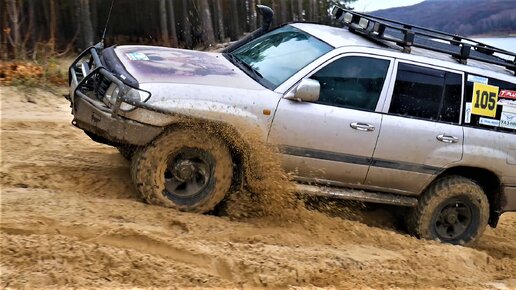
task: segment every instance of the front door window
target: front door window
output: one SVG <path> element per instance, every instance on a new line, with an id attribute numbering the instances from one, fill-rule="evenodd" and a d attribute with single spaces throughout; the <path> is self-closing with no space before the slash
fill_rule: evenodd
<path id="1" fill-rule="evenodd" d="M 375 111 L 385 80 L 390 63 L 390 60 L 358 56 L 349 56 L 337 60 L 331 63 L 314 74 L 311 78 L 320 82 L 321 88 L 318 104 L 368 111 Z"/>

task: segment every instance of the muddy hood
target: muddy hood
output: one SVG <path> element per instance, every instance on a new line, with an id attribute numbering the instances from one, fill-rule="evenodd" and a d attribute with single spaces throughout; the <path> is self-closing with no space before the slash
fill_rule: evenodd
<path id="1" fill-rule="evenodd" d="M 226 59 L 222 54 L 152 46 L 118 46 L 115 50 L 117 56 L 127 70 L 140 84 L 149 83 L 172 83 L 190 85 L 203 85 L 212 86 L 262 90 L 265 88 L 256 82 Z"/>

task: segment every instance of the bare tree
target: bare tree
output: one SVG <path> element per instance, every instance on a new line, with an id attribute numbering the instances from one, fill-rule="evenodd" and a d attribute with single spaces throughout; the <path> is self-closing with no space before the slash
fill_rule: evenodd
<path id="1" fill-rule="evenodd" d="M 203 37 L 203 42 L 206 44 L 211 44 L 215 43 L 213 26 L 212 21 L 211 13 L 209 7 L 208 0 L 199 0 L 200 11 L 201 17 Z"/>
<path id="2" fill-rule="evenodd" d="M 166 4 L 165 0 L 159 0 L 160 23 L 161 39 L 161 40 L 165 46 L 170 46 L 170 39 L 168 29 L 167 13 Z"/>
<path id="3" fill-rule="evenodd" d="M 0 1 L 0 24 L 2 28 L 3 31 L 0 32 L 0 59 L 4 60 L 8 58 L 8 42 L 7 44 L 8 28 L 7 15 L 6 2 L 2 1 Z"/>
<path id="4" fill-rule="evenodd" d="M 318 0 L 310 0 L 310 20 L 313 21 L 318 21 L 319 16 L 318 11 Z"/>
<path id="5" fill-rule="evenodd" d="M 301 0 L 296 1 L 298 2 L 298 19 L 296 20 L 301 21 L 305 20 L 304 19 L 303 15 L 304 11 L 303 6 L 303 1 Z"/>
<path id="6" fill-rule="evenodd" d="M 280 23 L 284 23 L 288 22 L 287 2 L 286 0 L 285 0 L 280 0 L 280 13 L 281 18 L 280 19 Z"/>
<path id="7" fill-rule="evenodd" d="M 230 9 L 231 17 L 231 25 L 230 34 L 231 40 L 237 40 L 241 34 L 241 30 L 239 24 L 238 4 L 238 0 L 231 0 L 231 5 Z"/>
<path id="8" fill-rule="evenodd" d="M 183 18 L 182 33 L 185 47 L 192 47 L 193 44 L 192 39 L 191 31 L 192 25 L 190 21 L 189 9 L 188 6 L 189 0 L 183 0 L 182 3 L 182 10 Z"/>
<path id="9" fill-rule="evenodd" d="M 98 0 L 91 0 L 90 0 L 90 4 L 91 20 L 93 30 L 94 34 L 94 38 L 97 37 L 98 37 L 99 22 L 98 7 Z M 99 1 L 103 1 L 101 0 L 99 0 Z"/>
<path id="10" fill-rule="evenodd" d="M 168 15 L 169 24 L 170 32 L 171 44 L 174 48 L 178 46 L 178 42 L 176 24 L 175 11 L 173 3 L 173 0 L 167 0 L 169 14 Z"/>
<path id="11" fill-rule="evenodd" d="M 16 0 L 6 0 L 7 12 L 10 22 L 9 28 L 7 28 L 8 34 L 7 32 L 7 37 L 10 43 L 14 50 L 15 58 L 24 58 L 24 49 L 22 44 L 21 31 L 21 10 Z"/>
<path id="12" fill-rule="evenodd" d="M 28 26 L 25 30 L 25 36 L 22 44 L 24 48 L 27 48 L 27 43 L 30 39 L 31 41 L 31 47 L 35 47 L 36 41 L 34 33 L 35 13 L 34 1 L 30 1 L 26 4 L 28 4 L 28 14 L 29 21 Z"/>
<path id="13" fill-rule="evenodd" d="M 216 0 L 216 15 L 217 31 L 218 39 L 223 42 L 224 41 L 226 36 L 225 34 L 225 30 L 223 18 L 224 18 L 223 8 L 222 1 L 224 0 Z"/>
<path id="14" fill-rule="evenodd" d="M 256 4 L 256 0 L 249 0 L 249 17 L 250 31 L 252 31 L 256 30 L 257 24 L 257 19 Z"/>
<path id="15" fill-rule="evenodd" d="M 281 7 L 279 2 L 277 1 L 286 1 L 284 0 L 271 0 L 271 7 L 275 12 L 279 11 Z M 282 22 L 281 15 L 276 13 L 276 17 L 273 18 L 273 26 L 276 25 L 277 25 Z"/>
<path id="16" fill-rule="evenodd" d="M 52 54 L 54 54 L 56 50 L 56 45 L 57 39 L 56 41 L 57 22 L 56 9 L 55 0 L 50 0 L 50 38 L 48 44 L 49 42 L 50 52 Z"/>
<path id="17" fill-rule="evenodd" d="M 85 48 L 94 44 L 94 38 L 92 25 L 90 11 L 90 7 L 89 0 L 80 0 L 80 18 L 79 18 L 81 22 L 81 33 L 80 33 L 82 41 L 82 44 Z M 50 0 L 53 1 L 55 0 Z"/>

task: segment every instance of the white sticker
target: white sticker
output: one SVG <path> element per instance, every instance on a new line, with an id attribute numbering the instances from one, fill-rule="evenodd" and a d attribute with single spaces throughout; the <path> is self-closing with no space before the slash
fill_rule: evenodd
<path id="1" fill-rule="evenodd" d="M 466 104 L 465 117 L 465 123 L 468 124 L 471 122 L 472 103 L 471 102 L 467 102 Z"/>
<path id="2" fill-rule="evenodd" d="M 500 126 L 505 128 L 516 129 L 516 107 L 508 106 L 504 106 L 503 109 L 500 122 Z"/>
<path id="3" fill-rule="evenodd" d="M 504 106 L 503 108 L 503 112 L 512 113 L 512 114 L 516 114 L 516 107 L 510 106 Z"/>
<path id="4" fill-rule="evenodd" d="M 148 61 L 149 59 L 146 55 L 146 54 L 138 52 L 135 52 L 131 53 L 127 53 L 126 55 L 129 60 L 138 61 L 145 60 L 143 61 Z"/>
<path id="5" fill-rule="evenodd" d="M 499 99 L 498 103 L 496 104 L 504 106 L 505 107 L 516 107 L 516 100 L 503 99 Z"/>
<path id="6" fill-rule="evenodd" d="M 472 75 L 468 75 L 468 82 L 479 83 L 488 85 L 488 78 Z"/>
<path id="7" fill-rule="evenodd" d="M 516 114 L 512 113 L 504 112 L 502 112 L 500 123 L 500 126 L 505 128 L 516 129 Z"/>
<path id="8" fill-rule="evenodd" d="M 483 125 L 497 127 L 501 126 L 500 125 L 500 121 L 498 120 L 490 119 L 482 117 L 479 119 L 479 123 Z"/>

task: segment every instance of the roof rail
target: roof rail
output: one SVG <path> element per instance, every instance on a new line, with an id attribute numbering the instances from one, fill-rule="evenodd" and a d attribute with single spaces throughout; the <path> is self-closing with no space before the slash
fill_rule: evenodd
<path id="1" fill-rule="evenodd" d="M 332 15 L 339 21 L 343 23 L 350 31 L 366 37 L 374 41 L 378 42 L 391 46 L 394 44 L 401 48 L 404 53 L 411 53 L 411 47 L 418 47 L 451 55 L 454 59 L 463 64 L 467 64 L 468 59 L 502 66 L 512 71 L 516 76 L 516 53 L 508 51 L 485 44 L 469 38 L 413 25 L 357 12 L 336 6 L 332 9 Z"/>

